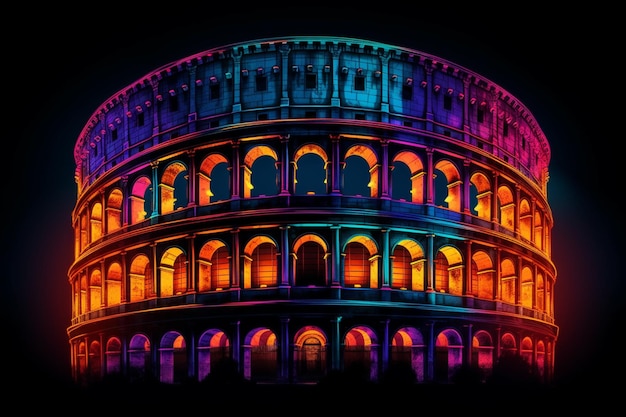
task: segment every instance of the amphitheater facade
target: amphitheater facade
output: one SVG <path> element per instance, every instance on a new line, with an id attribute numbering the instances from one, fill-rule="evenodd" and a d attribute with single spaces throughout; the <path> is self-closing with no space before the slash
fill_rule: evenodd
<path id="1" fill-rule="evenodd" d="M 464 365 L 480 370 L 485 381 L 502 355 L 521 355 L 545 382 L 552 380 L 558 327 L 554 315 L 554 288 L 558 272 L 551 259 L 552 214 L 547 197 L 551 146 L 530 111 L 503 88 L 469 69 L 421 51 L 362 39 L 296 36 L 248 41 L 208 50 L 158 68 L 106 100 L 87 122 L 75 144 L 77 199 L 72 215 L 75 242 L 74 259 L 68 271 L 73 307 L 68 333 L 73 378 L 84 385 L 117 374 L 133 381 L 151 379 L 170 384 L 205 380 L 225 359 L 234 363 L 243 378 L 256 382 L 313 383 L 334 371 L 363 370 L 370 381 L 379 381 L 389 370 L 402 365 L 413 372 L 418 383 L 449 383 Z"/>

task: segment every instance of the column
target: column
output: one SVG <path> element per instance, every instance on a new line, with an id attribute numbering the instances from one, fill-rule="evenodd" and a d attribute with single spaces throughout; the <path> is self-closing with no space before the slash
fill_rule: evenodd
<path id="1" fill-rule="evenodd" d="M 381 139 L 382 157 L 382 170 L 381 199 L 389 199 L 391 198 L 389 178 L 390 167 L 389 163 L 388 148 L 388 140 L 384 139 Z"/>
<path id="2" fill-rule="evenodd" d="M 290 195 L 290 185 L 291 183 L 289 179 L 290 162 L 289 153 L 289 141 L 290 135 L 280 135 L 281 148 L 281 152 L 280 179 L 280 195 Z"/>
<path id="3" fill-rule="evenodd" d="M 191 150 L 187 152 L 189 161 L 188 176 L 188 202 L 187 207 L 195 206 L 198 204 L 197 197 L 197 175 L 196 171 L 195 150 Z"/>
<path id="4" fill-rule="evenodd" d="M 232 186 L 231 184 L 232 192 L 232 199 L 240 199 L 240 170 L 239 147 L 239 141 L 234 141 L 232 145 L 232 149 L 233 151 L 232 155 L 231 170 L 231 176 Z"/>
<path id="5" fill-rule="evenodd" d="M 427 162 L 426 188 L 427 197 L 426 200 L 426 204 L 432 205 L 434 202 L 433 194 L 434 184 L 434 177 L 433 154 L 433 148 L 426 148 Z"/>
<path id="6" fill-rule="evenodd" d="M 340 243 L 340 236 L 339 232 L 341 226 L 334 225 L 329 228 L 333 231 L 333 236 L 332 240 L 331 249 L 332 260 L 331 265 L 331 286 L 341 287 L 343 281 L 341 278 L 342 273 L 340 263 L 341 250 Z"/>
<path id="7" fill-rule="evenodd" d="M 332 145 L 331 156 L 331 171 L 332 169 L 331 178 L 331 194 L 336 195 L 341 195 L 341 172 L 340 174 L 341 164 L 340 148 L 339 144 L 340 136 L 338 135 L 330 135 Z"/>
<path id="8" fill-rule="evenodd" d="M 159 186 L 158 169 L 159 161 L 153 161 L 150 163 L 152 170 L 152 206 L 153 210 L 150 217 L 157 217 L 159 213 Z"/>
<path id="9" fill-rule="evenodd" d="M 385 229 L 381 230 L 383 240 L 382 249 L 382 288 L 390 288 L 390 243 L 389 230 Z"/>
<path id="10" fill-rule="evenodd" d="M 192 234 L 186 237 L 188 243 L 187 276 L 187 292 L 192 292 L 196 293 L 198 289 L 198 279 L 196 270 L 197 266 L 196 258 L 195 243 L 196 234 Z"/>
<path id="11" fill-rule="evenodd" d="M 342 319 L 342 316 L 338 316 L 331 320 L 332 331 L 330 337 L 331 370 L 341 370 L 341 340 L 340 323 Z"/>
<path id="12" fill-rule="evenodd" d="M 284 317 L 280 319 L 281 323 L 280 340 L 280 370 L 279 379 L 283 381 L 288 381 L 290 378 L 289 366 L 291 361 L 290 360 L 290 356 L 291 346 L 289 332 L 289 318 L 284 318 Z"/>
<path id="13" fill-rule="evenodd" d="M 289 265 L 290 257 L 289 255 L 290 251 L 289 236 L 289 232 L 290 226 L 280 226 L 281 236 L 281 246 L 280 250 L 281 256 L 281 280 L 279 285 L 282 287 L 289 287 L 292 281 L 290 275 L 290 269 Z"/>
<path id="14" fill-rule="evenodd" d="M 240 229 L 235 229 L 231 231 L 232 241 L 232 245 L 231 252 L 232 256 L 231 275 L 231 288 L 240 288 L 241 271 L 240 256 L 239 230 Z"/>

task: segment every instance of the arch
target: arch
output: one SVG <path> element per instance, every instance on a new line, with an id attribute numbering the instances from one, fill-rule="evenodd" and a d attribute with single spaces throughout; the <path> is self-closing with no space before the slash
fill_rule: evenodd
<path id="1" fill-rule="evenodd" d="M 320 328 L 316 326 L 304 326 L 297 331 L 294 336 L 294 350 L 293 355 L 295 379 L 300 382 L 307 381 L 317 381 L 326 374 L 327 364 L 327 356 L 328 340 L 324 331 Z"/>
<path id="2" fill-rule="evenodd" d="M 405 150 L 397 153 L 392 161 L 392 199 L 400 199 L 400 196 L 405 196 L 407 190 L 410 198 L 402 197 L 408 201 L 419 204 L 424 204 L 424 181 L 426 173 L 424 169 L 423 163 L 419 156 L 414 152 Z M 399 170 L 400 164 L 406 166 L 409 176 L 408 178 L 409 190 L 399 189 L 399 181 L 402 181 L 404 178 L 396 176 L 396 170 Z"/>
<path id="3" fill-rule="evenodd" d="M 249 240 L 244 249 L 243 265 L 244 288 L 264 288 L 278 285 L 277 243 L 270 237 L 266 235 L 258 235 Z"/>
<path id="4" fill-rule="evenodd" d="M 103 303 L 102 294 L 102 274 L 99 268 L 94 268 L 91 272 L 89 276 L 89 285 L 88 289 L 89 295 L 89 302 L 87 307 L 88 311 L 95 310 L 101 308 Z"/>
<path id="5" fill-rule="evenodd" d="M 528 200 L 524 198 L 525 199 L 521 199 L 519 206 L 519 224 L 520 236 L 528 241 L 532 241 L 532 232 L 531 228 L 532 224 L 532 214 L 530 204 Z"/>
<path id="6" fill-rule="evenodd" d="M 541 272 L 538 272 L 536 278 L 536 308 L 540 311 L 545 312 L 545 305 L 544 301 L 545 293 L 545 283 L 543 275 Z"/>
<path id="7" fill-rule="evenodd" d="M 472 364 L 480 370 L 481 378 L 481 382 L 486 382 L 491 375 L 493 370 L 494 358 L 494 347 L 491 335 L 486 330 L 479 330 L 474 335 L 472 339 Z"/>
<path id="8" fill-rule="evenodd" d="M 178 246 L 172 246 L 163 253 L 159 267 L 160 277 L 159 276 L 160 290 L 159 295 L 162 297 L 185 293 L 187 286 L 187 257 L 185 252 Z"/>
<path id="9" fill-rule="evenodd" d="M 328 157 L 324 149 L 320 146 L 310 142 L 299 147 L 295 153 L 293 163 L 294 193 L 300 195 L 327 194 L 328 178 L 327 179 L 328 172 Z"/>
<path id="10" fill-rule="evenodd" d="M 212 153 L 204 158 L 199 166 L 198 179 L 199 194 L 198 197 L 198 204 L 203 205 L 222 200 L 226 200 L 230 198 L 230 175 L 228 165 L 228 159 L 223 155 L 216 153 Z"/>
<path id="11" fill-rule="evenodd" d="M 293 245 L 295 261 L 295 286 L 325 286 L 327 282 L 326 269 L 326 261 L 328 253 L 327 244 L 323 238 L 316 234 L 307 234 L 297 238 Z"/>
<path id="12" fill-rule="evenodd" d="M 376 153 L 367 145 L 357 144 L 350 147 L 346 152 L 344 158 L 345 163 L 342 180 L 343 189 L 343 193 L 349 195 L 362 195 L 370 197 L 377 197 L 379 185 L 379 165 Z M 363 160 L 367 166 L 368 172 L 365 174 L 361 168 L 353 169 L 354 165 L 354 159 L 358 157 Z M 361 183 L 362 179 L 367 179 L 367 183 L 363 182 L 361 186 L 354 190 L 349 189 L 355 184 Z"/>
<path id="13" fill-rule="evenodd" d="M 390 356 L 390 369 L 396 369 L 409 368 L 415 374 L 416 382 L 424 382 L 425 376 L 425 362 L 426 356 L 424 339 L 422 333 L 417 329 L 413 327 L 402 327 L 393 334 L 391 339 Z"/>
<path id="14" fill-rule="evenodd" d="M 423 249 L 419 243 L 415 240 L 406 238 L 398 241 L 392 250 L 391 261 L 391 288 L 404 289 L 418 291 L 423 291 L 425 286 L 425 270 L 424 265 L 426 261 Z"/>
<path id="15" fill-rule="evenodd" d="M 151 354 L 151 345 L 150 340 L 145 334 L 135 334 L 130 339 L 128 347 L 128 366 L 129 382 L 145 381 L 152 377 Z"/>
<path id="16" fill-rule="evenodd" d="M 531 269 L 526 265 L 522 268 L 521 275 L 521 288 L 520 301 L 523 307 L 528 308 L 533 308 L 534 292 L 534 287 L 533 274 Z"/>
<path id="17" fill-rule="evenodd" d="M 99 201 L 92 204 L 90 214 L 90 244 L 98 240 L 102 237 L 103 232 L 102 213 L 102 205 Z"/>
<path id="18" fill-rule="evenodd" d="M 130 205 L 130 223 L 135 224 L 149 218 L 153 210 L 152 197 L 154 192 L 151 180 L 146 176 L 139 176 L 134 182 L 131 188 Z"/>
<path id="19" fill-rule="evenodd" d="M 105 353 L 106 371 L 105 371 L 107 375 L 120 375 L 122 372 L 122 365 L 121 361 L 122 353 L 122 344 L 119 338 L 115 337 L 110 337 L 106 342 Z"/>
<path id="20" fill-rule="evenodd" d="M 107 199 L 106 210 L 106 232 L 111 233 L 121 228 L 123 223 L 122 211 L 123 197 L 123 193 L 119 188 L 115 188 L 111 190 Z"/>
<path id="21" fill-rule="evenodd" d="M 159 372 L 160 382 L 168 384 L 180 383 L 186 381 L 188 377 L 188 362 L 186 344 L 185 338 L 178 331 L 170 331 L 165 333 L 161 339 L 159 350 Z"/>
<path id="22" fill-rule="evenodd" d="M 517 274 L 514 262 L 510 258 L 506 257 L 501 260 L 500 274 L 501 273 L 500 279 L 501 285 L 500 284 L 502 301 L 512 304 L 516 304 L 516 290 Z"/>
<path id="23" fill-rule="evenodd" d="M 274 381 L 278 374 L 278 344 L 276 334 L 268 328 L 256 328 L 248 332 L 244 339 L 243 363 L 244 377 L 249 380 L 261 381 L 265 380 Z"/>
<path id="24" fill-rule="evenodd" d="M 347 373 L 361 381 L 376 381 L 378 378 L 378 341 L 375 333 L 370 327 L 364 326 L 356 326 L 349 329 L 346 333 L 343 346 L 344 370 Z"/>
<path id="25" fill-rule="evenodd" d="M 454 329 L 444 329 L 436 337 L 435 349 L 434 378 L 436 382 L 445 383 L 451 382 L 453 377 L 462 365 L 462 361 L 463 345 L 461 335 Z"/>
<path id="26" fill-rule="evenodd" d="M 443 245 L 437 252 L 435 259 L 435 290 L 439 292 L 449 293 L 455 295 L 463 295 L 463 275 L 464 268 L 462 255 L 458 249 L 451 245 Z"/>
<path id="27" fill-rule="evenodd" d="M 514 230 L 515 224 L 515 207 L 513 193 L 511 189 L 506 185 L 500 185 L 497 192 L 498 197 L 499 221 L 500 225 L 509 230 Z"/>
<path id="28" fill-rule="evenodd" d="M 538 210 L 535 210 L 534 217 L 534 239 L 533 239 L 535 246 L 542 250 L 544 249 L 544 238 L 543 231 L 544 225 L 542 213 Z"/>
<path id="29" fill-rule="evenodd" d="M 102 379 L 102 365 L 101 346 L 99 340 L 91 340 L 89 347 L 89 353 L 88 364 L 89 368 L 88 373 L 90 381 L 97 381 Z"/>
<path id="30" fill-rule="evenodd" d="M 451 161 L 446 159 L 440 159 L 434 166 L 435 197 L 434 200 L 437 206 L 445 207 L 456 212 L 461 212 L 462 190 L 459 170 L 455 164 Z"/>
<path id="31" fill-rule="evenodd" d="M 117 305 L 121 303 L 122 291 L 122 270 L 121 265 L 117 262 L 112 262 L 109 266 L 107 271 L 106 282 L 107 306 Z"/>
<path id="32" fill-rule="evenodd" d="M 546 349 L 543 340 L 538 340 L 536 344 L 536 352 L 537 350 L 536 358 L 536 368 L 538 375 L 541 380 L 545 380 L 547 362 L 546 361 Z"/>
<path id="33" fill-rule="evenodd" d="M 198 380 L 203 381 L 210 374 L 218 369 L 221 364 L 230 359 L 230 342 L 228 337 L 221 329 L 209 329 L 203 332 L 198 339 Z"/>
<path id="34" fill-rule="evenodd" d="M 188 203 L 188 177 L 186 165 L 179 161 L 173 161 L 165 168 L 161 177 L 160 191 L 161 199 L 161 214 L 167 214 L 177 209 L 186 207 Z"/>
<path id="35" fill-rule="evenodd" d="M 278 157 L 276 152 L 271 147 L 264 145 L 259 145 L 253 147 L 248 151 L 243 160 L 243 186 L 244 198 L 254 197 L 264 195 L 274 195 L 278 194 L 279 180 L 277 167 Z"/>
<path id="36" fill-rule="evenodd" d="M 154 287 L 152 270 L 149 258 L 144 254 L 139 254 L 134 256 L 130 264 L 129 274 L 130 286 L 130 301 L 133 302 L 146 299 L 153 295 Z"/>
<path id="37" fill-rule="evenodd" d="M 227 245 L 222 240 L 214 239 L 206 242 L 200 249 L 198 259 L 198 291 L 202 292 L 207 291 L 222 290 L 230 287 L 231 261 L 230 252 Z"/>
<path id="38" fill-rule="evenodd" d="M 494 279 L 495 271 L 492 260 L 489 254 L 482 250 L 477 250 L 472 255 L 471 268 L 471 281 L 472 289 L 471 293 L 475 296 L 479 298 L 492 300 L 494 297 Z"/>
<path id="39" fill-rule="evenodd" d="M 509 332 L 506 332 L 501 335 L 500 346 L 500 356 L 507 355 L 513 355 L 517 354 L 517 345 L 515 337 Z"/>
<path id="40" fill-rule="evenodd" d="M 374 241 L 369 236 L 361 235 L 355 235 L 346 242 L 344 253 L 345 257 L 344 264 L 344 285 L 348 287 L 353 287 L 358 288 L 362 287 L 367 288 L 378 288 L 378 250 Z"/>
<path id="41" fill-rule="evenodd" d="M 491 221 L 492 196 L 493 192 L 491 189 L 491 184 L 488 177 L 483 172 L 477 171 L 470 176 L 470 183 L 474 186 L 476 191 L 475 200 L 470 202 L 470 206 L 474 214 L 480 218 Z"/>
<path id="42" fill-rule="evenodd" d="M 528 335 L 522 338 L 520 345 L 520 355 L 529 365 L 533 366 L 533 341 Z"/>

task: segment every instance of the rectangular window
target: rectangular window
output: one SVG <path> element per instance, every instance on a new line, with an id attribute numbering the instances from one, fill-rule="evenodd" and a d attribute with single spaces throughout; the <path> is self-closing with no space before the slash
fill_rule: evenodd
<path id="1" fill-rule="evenodd" d="M 364 91 L 365 89 L 365 76 L 360 75 L 356 75 L 355 78 L 355 85 L 354 89 L 357 91 Z"/>
<path id="2" fill-rule="evenodd" d="M 220 97 L 220 83 L 210 84 L 210 99 L 219 99 Z"/>
<path id="3" fill-rule="evenodd" d="M 317 87 L 317 74 L 310 73 L 306 73 L 305 81 L 306 89 L 316 89 Z"/>
<path id="4" fill-rule="evenodd" d="M 452 97 L 448 95 L 445 95 L 444 98 L 444 109 L 447 110 L 451 110 L 452 108 Z"/>
<path id="5" fill-rule="evenodd" d="M 171 96 L 169 102 L 170 107 L 170 111 L 174 112 L 178 111 L 179 107 L 179 104 L 177 96 Z"/>
<path id="6" fill-rule="evenodd" d="M 267 77 L 263 75 L 257 75 L 256 78 L 256 91 L 266 91 L 267 89 Z"/>
<path id="7" fill-rule="evenodd" d="M 316 118 L 316 112 L 314 111 L 306 111 L 305 114 L 305 118 Z"/>
<path id="8" fill-rule="evenodd" d="M 145 119 L 144 114 L 145 113 L 138 113 L 137 116 L 137 126 L 144 126 Z"/>
<path id="9" fill-rule="evenodd" d="M 509 126 L 509 124 L 505 122 L 503 125 L 503 136 L 506 137 L 508 136 Z"/>
<path id="10" fill-rule="evenodd" d="M 477 111 L 477 120 L 479 123 L 483 123 L 484 121 L 484 110 L 481 108 L 480 107 Z"/>
<path id="11" fill-rule="evenodd" d="M 268 115 L 265 113 L 260 113 L 262 114 L 258 114 L 257 119 L 257 120 L 261 121 L 268 120 Z"/>
<path id="12" fill-rule="evenodd" d="M 412 100 L 413 93 L 413 89 L 412 85 L 404 85 L 402 88 L 402 99 L 407 100 Z"/>
<path id="13" fill-rule="evenodd" d="M 117 129 L 115 129 L 111 131 L 112 135 L 112 140 L 117 140 L 118 138 L 118 134 Z"/>

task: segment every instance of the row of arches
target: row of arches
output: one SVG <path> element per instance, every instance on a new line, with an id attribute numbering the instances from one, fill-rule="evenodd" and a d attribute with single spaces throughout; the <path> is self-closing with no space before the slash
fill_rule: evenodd
<path id="1" fill-rule="evenodd" d="M 238 198 L 250 198 L 280 195 L 303 195 L 338 194 L 374 198 L 386 198 L 418 204 L 430 204 L 453 211 L 465 213 L 499 225 L 541 250 L 549 251 L 550 221 L 547 210 L 539 204 L 533 193 L 479 165 L 465 159 L 461 161 L 436 152 L 413 149 L 399 149 L 391 155 L 389 143 L 383 142 L 376 150 L 369 142 L 350 145 L 339 158 L 339 139 L 332 141 L 332 153 L 317 143 L 305 143 L 296 148 L 290 161 L 287 140 L 283 139 L 280 152 L 269 145 L 254 145 L 245 150 L 240 160 L 238 146 L 213 151 L 197 159 L 192 152 L 183 158 L 152 164 L 150 173 L 140 173 L 132 178 L 125 178 L 87 201 L 79 210 L 75 226 L 77 255 L 107 234 L 154 217 L 196 205 L 205 205 Z"/>
<path id="2" fill-rule="evenodd" d="M 296 329 L 292 338 L 288 337 L 289 327 L 284 320 L 279 331 L 266 326 L 251 329 L 239 340 L 234 339 L 224 329 L 209 328 L 196 336 L 172 330 L 152 339 L 147 333 L 138 332 L 129 336 L 83 337 L 72 340 L 73 358 L 78 381 L 90 381 L 102 379 L 106 375 L 125 375 L 131 382 L 155 378 L 164 383 L 174 384 L 192 380 L 203 381 L 225 361 L 230 360 L 237 364 L 237 370 L 247 380 L 270 382 L 318 382 L 331 370 L 338 369 L 346 371 L 359 370 L 364 378 L 371 381 L 378 381 L 386 369 L 403 367 L 412 371 L 417 383 L 429 382 L 450 383 L 463 364 L 481 371 L 482 383 L 488 379 L 498 358 L 504 355 L 519 355 L 535 370 L 540 378 L 547 379 L 551 375 L 553 342 L 531 335 L 518 338 L 511 332 L 493 332 L 487 329 L 473 330 L 471 324 L 464 333 L 453 327 L 443 328 L 434 334 L 431 327 L 402 326 L 392 332 L 384 331 L 388 336 L 380 336 L 377 329 L 367 325 L 358 325 L 348 328 L 340 339 L 333 339 L 333 333 L 339 334 L 340 319 L 332 321 L 334 328 L 325 328 L 315 325 L 306 325 Z"/>
<path id="3" fill-rule="evenodd" d="M 146 246 L 101 260 L 77 272 L 73 278 L 73 316 L 124 303 L 191 293 L 217 292 L 232 289 L 259 289 L 283 286 L 309 287 L 386 288 L 401 291 L 430 291 L 458 296 L 468 296 L 486 300 L 495 300 L 553 315 L 553 278 L 531 258 L 469 241 L 457 242 L 431 235 L 410 235 L 392 230 L 385 230 L 376 233 L 336 229 L 313 232 L 298 228 L 283 227 L 278 231 L 246 235 L 234 230 L 220 236 L 184 238 L 180 242 Z"/>

